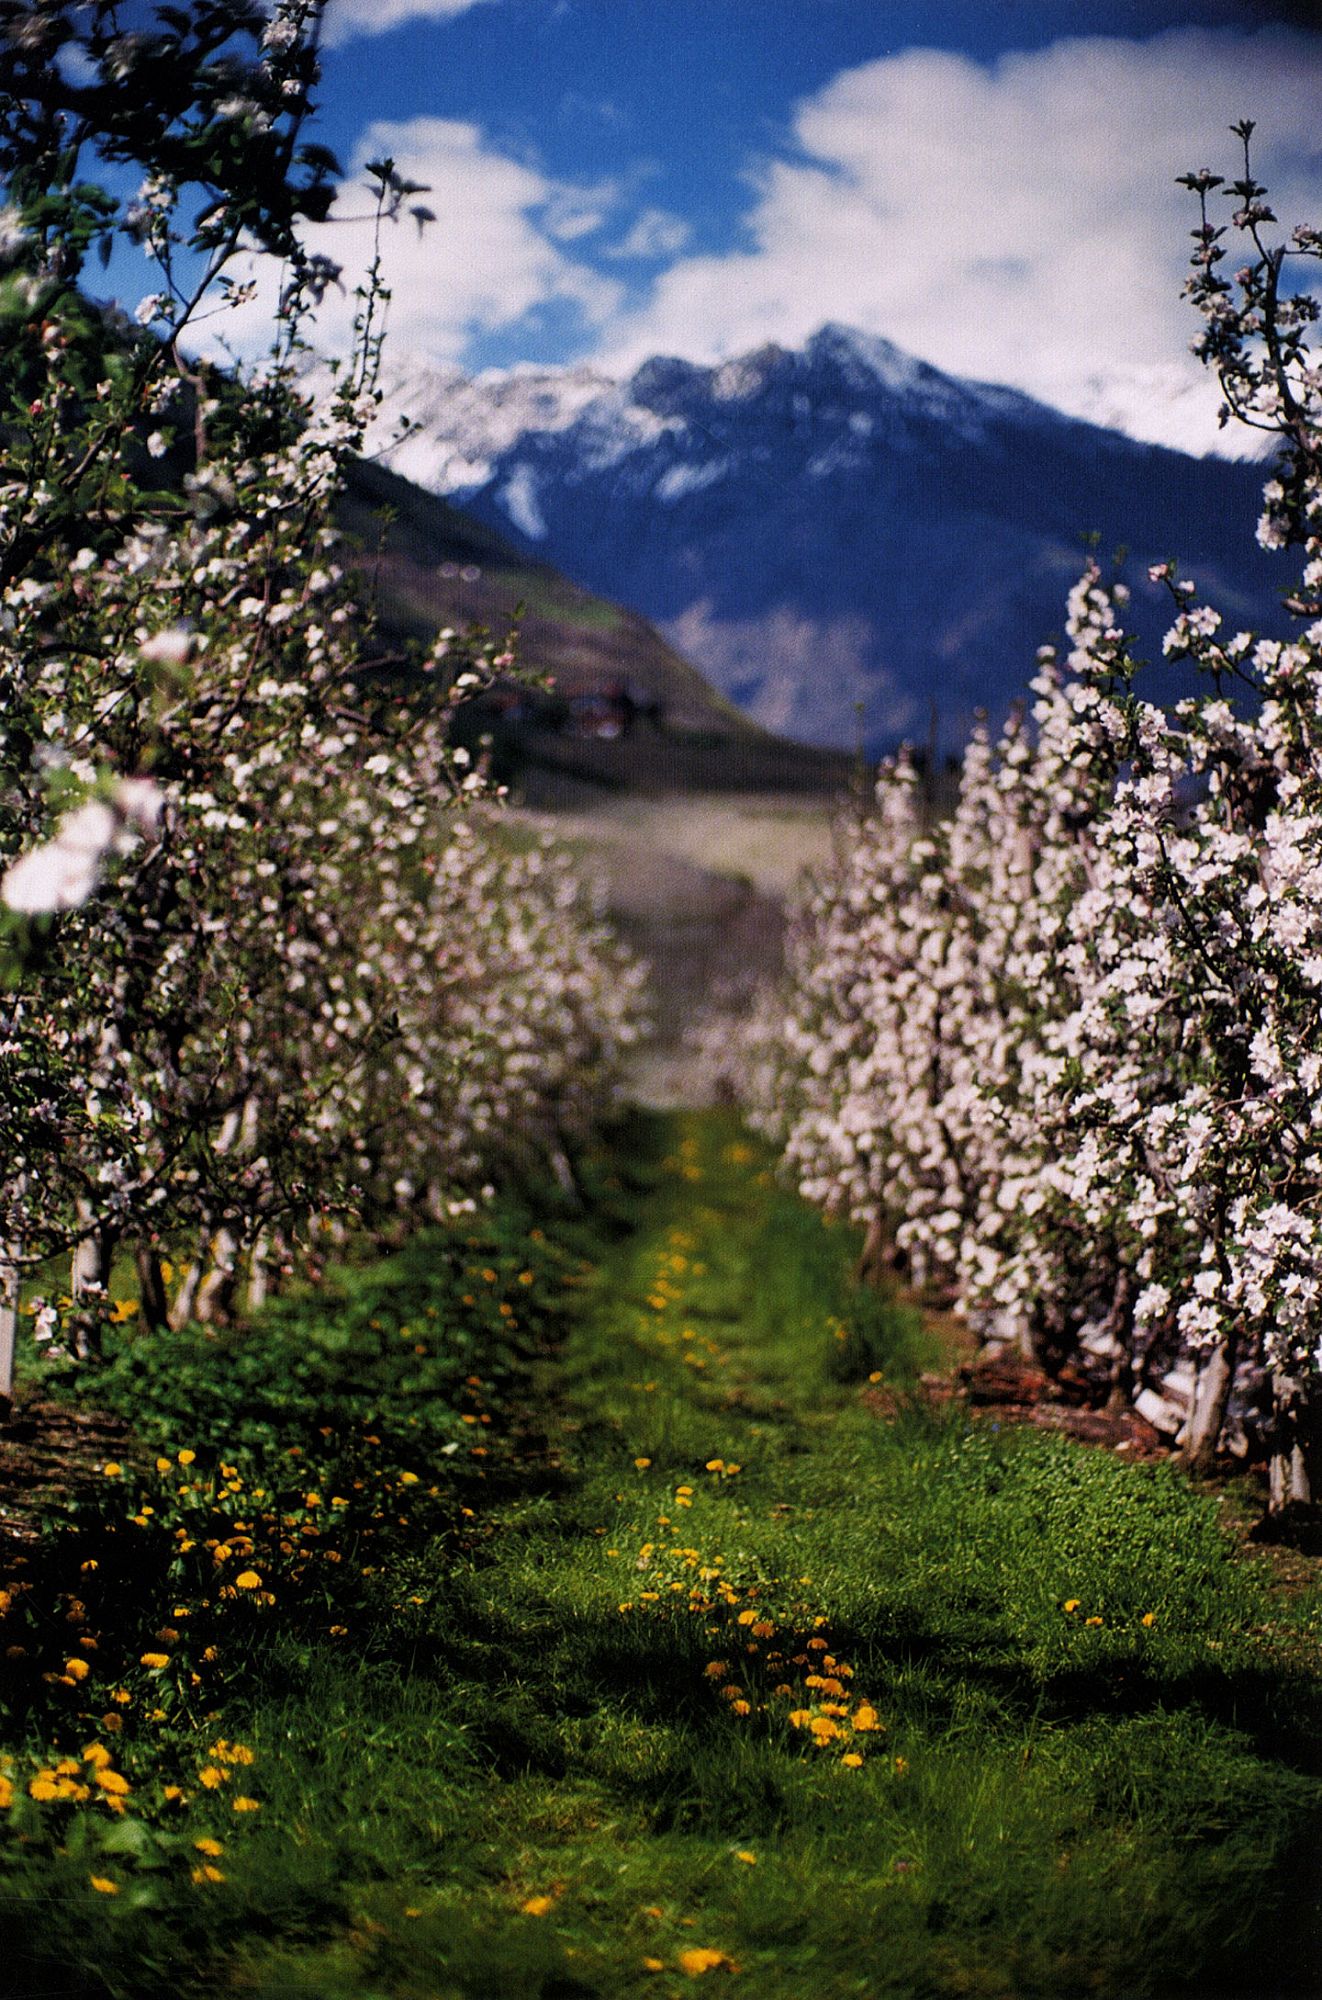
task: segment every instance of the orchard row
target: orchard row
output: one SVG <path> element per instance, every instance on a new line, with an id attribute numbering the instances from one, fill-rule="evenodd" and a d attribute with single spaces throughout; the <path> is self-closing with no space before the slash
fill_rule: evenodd
<path id="1" fill-rule="evenodd" d="M 1163 700 L 1162 667 L 1139 666 L 1125 624 L 1127 592 L 1091 562 L 1069 601 L 1069 650 L 1042 652 L 1027 711 L 970 741 L 950 817 L 937 821 L 906 755 L 882 768 L 873 809 L 844 831 L 838 869 L 807 898 L 794 927 L 789 997 L 764 997 L 744 1066 L 743 1088 L 810 1198 L 867 1226 L 912 1279 L 954 1301 L 991 1343 L 1009 1343 L 1115 1406 L 1134 1404 L 1202 1463 L 1227 1444 L 1270 1457 L 1274 1507 L 1309 1498 L 1322 1320 L 1322 374 L 1305 345 L 1317 299 L 1281 289 L 1286 249 L 1267 240 L 1274 218 L 1249 168 L 1246 127 L 1244 174 L 1229 191 L 1247 260 L 1231 282 L 1220 273 L 1225 232 L 1209 215 L 1222 184 L 1210 173 L 1188 177 L 1202 210 L 1189 293 L 1204 317 L 1199 351 L 1220 374 L 1229 414 L 1274 434 L 1281 451 L 1257 533 L 1265 547 L 1303 552 L 1302 574 L 1285 601 L 1298 633 L 1287 642 L 1231 631 L 1170 563 L 1153 572 L 1174 600 L 1165 657 L 1200 667 L 1207 685 L 1190 699 Z M 1322 234 L 1297 229 L 1287 254 L 1317 260 Z"/>
<path id="2" fill-rule="evenodd" d="M 304 339 L 331 273 L 299 249 L 298 216 L 324 210 L 325 162 L 297 142 L 314 68 L 318 6 L 283 0 L 271 19 L 252 8 L 163 17 L 156 37 L 119 35 L 110 10 L 29 9 L 8 38 L 0 162 L 10 193 L 0 229 L 0 319 L 15 395 L 3 418 L 7 465 L 0 483 L 0 956 L 0 1390 L 8 1394 L 20 1298 L 41 1340 L 86 1356 L 109 1313 L 115 1258 L 137 1259 L 137 1309 L 148 1322 L 225 1313 L 242 1285 L 255 1303 L 279 1275 L 312 1265 L 347 1217 L 387 1234 L 405 1217 L 473 1202 L 490 1181 L 537 1166 L 559 1171 L 611 1097 L 617 1056 L 638 1028 L 640 971 L 622 958 L 566 864 L 548 847 L 517 845 L 466 752 L 449 744 L 453 708 L 515 662 L 499 642 L 442 631 L 426 657 L 402 662 L 383 652 L 333 526 L 342 474 L 374 415 L 384 295 L 375 269 L 359 284 L 356 347 L 315 397 L 305 390 Z M 230 266 L 257 241 L 282 258 L 285 281 L 266 363 L 226 377 L 186 359 L 190 324 L 234 295 Z M 158 285 L 132 323 L 89 304 L 79 281 L 87 251 L 128 237 L 153 259 Z M 123 204 L 91 181 L 100 154 L 146 168 L 137 198 Z M 381 161 L 368 171 L 383 224 L 415 192 Z M 68 42 L 77 31 L 91 83 L 69 83 Z"/>

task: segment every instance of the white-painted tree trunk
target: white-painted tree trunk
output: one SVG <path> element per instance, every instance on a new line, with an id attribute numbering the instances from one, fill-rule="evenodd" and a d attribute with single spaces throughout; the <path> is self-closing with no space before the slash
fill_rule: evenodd
<path id="1" fill-rule="evenodd" d="M 1280 1514 L 1294 1504 L 1308 1504 L 1312 1500 L 1311 1482 L 1306 1443 L 1307 1405 L 1298 1384 L 1283 1377 L 1273 1380 L 1272 1444 L 1269 1465 L 1269 1514 Z"/>
<path id="2" fill-rule="evenodd" d="M 212 1246 L 212 1266 L 198 1288 L 194 1308 L 194 1317 L 202 1324 L 211 1324 L 224 1315 L 231 1300 L 236 1280 L 236 1262 L 238 1254 L 238 1242 L 232 1231 L 226 1226 L 217 1231 Z"/>
<path id="3" fill-rule="evenodd" d="M 21 1292 L 21 1245 L 12 1243 L 0 1246 L 0 1406 L 7 1407 L 12 1401 L 13 1393 Z"/>
<path id="4" fill-rule="evenodd" d="M 269 1294 L 269 1239 L 266 1231 L 262 1229 L 254 1242 L 250 1256 L 246 1303 L 248 1311 L 256 1312 L 265 1304 Z"/>
<path id="5" fill-rule="evenodd" d="M 169 1312 L 169 1325 L 176 1330 L 186 1325 L 193 1315 L 194 1305 L 202 1275 L 202 1256 L 199 1252 L 186 1269 Z"/>
<path id="6" fill-rule="evenodd" d="M 1223 1427 L 1234 1375 L 1234 1351 L 1232 1338 L 1226 1335 L 1204 1357 L 1195 1383 L 1193 1405 L 1181 1456 L 1190 1469 L 1206 1472 L 1212 1467 Z"/>
<path id="7" fill-rule="evenodd" d="M 88 1310 L 83 1313 L 75 1312 L 75 1351 L 79 1360 L 87 1360 L 99 1351 L 99 1340 L 93 1329 L 93 1315 L 98 1301 L 103 1301 L 108 1290 L 115 1240 L 113 1233 L 98 1222 L 89 1202 L 78 1201 L 78 1218 L 85 1231 L 74 1245 L 71 1255 L 70 1292 L 76 1309 L 81 1301 L 88 1300 Z"/>

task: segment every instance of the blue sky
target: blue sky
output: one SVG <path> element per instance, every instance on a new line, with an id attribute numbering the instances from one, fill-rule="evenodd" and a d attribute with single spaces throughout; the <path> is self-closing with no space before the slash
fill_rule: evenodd
<path id="1" fill-rule="evenodd" d="M 1001 380 L 1133 431 L 1203 448 L 1215 442 L 1214 402 L 1186 355 L 1191 326 L 1179 292 L 1191 215 L 1171 183 L 1182 167 L 1231 162 L 1230 119 L 1249 114 L 1261 123 L 1260 161 L 1290 221 L 1322 217 L 1322 36 L 1300 25 L 1309 5 L 1152 4 L 1152 0 L 986 0 L 970 5 L 877 0 L 330 0 L 320 130 L 348 168 L 385 149 L 432 189 L 438 221 L 420 240 L 410 225 L 391 241 L 393 364 L 401 370 L 590 362 L 619 371 L 658 349 L 710 360 L 773 339 L 794 345 L 828 317 L 860 325 L 957 372 Z M 364 247 L 350 228 L 327 231 L 327 248 L 351 266 Z M 331 311 L 327 342 L 343 333 Z"/>

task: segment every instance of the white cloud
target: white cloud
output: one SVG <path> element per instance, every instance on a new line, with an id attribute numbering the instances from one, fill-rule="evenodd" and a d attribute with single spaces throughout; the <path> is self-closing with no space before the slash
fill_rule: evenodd
<path id="1" fill-rule="evenodd" d="M 593 185 L 580 186 L 564 183 L 552 190 L 538 218 L 541 228 L 557 242 L 572 242 L 601 231 L 609 213 L 621 198 L 618 183 L 607 180 Z"/>
<path id="2" fill-rule="evenodd" d="M 684 248 L 692 233 L 689 225 L 684 219 L 668 211 L 655 207 L 645 209 L 636 217 L 624 239 L 604 253 L 614 258 L 661 259 L 675 255 Z"/>
<path id="3" fill-rule="evenodd" d="M 489 149 L 478 127 L 459 121 L 424 117 L 398 123 L 376 122 L 363 133 L 333 214 L 351 218 L 305 231 L 307 246 L 343 266 L 346 289 L 329 291 L 313 332 L 319 351 L 342 355 L 349 345 L 354 307 L 352 288 L 371 263 L 374 230 L 363 175 L 364 162 L 390 156 L 400 176 L 429 190 L 414 198 L 437 218 L 420 232 L 408 217 L 382 232 L 383 276 L 392 293 L 388 314 L 388 353 L 392 368 L 453 362 L 464 355 L 474 335 L 512 327 L 535 309 L 559 302 L 570 306 L 586 329 L 598 328 L 619 308 L 620 288 L 569 255 L 538 224 L 537 217 L 561 203 L 564 193 L 534 169 Z M 250 358 L 267 344 L 277 275 L 265 261 L 258 266 L 259 296 L 251 306 L 199 327 L 195 348 L 207 352 L 207 336 L 222 336 Z"/>
<path id="4" fill-rule="evenodd" d="M 716 360 L 770 340 L 795 345 L 827 319 L 884 335 L 948 371 L 1009 383 L 1062 407 L 1199 451 L 1228 443 L 1215 424 L 1217 393 L 1187 351 L 1196 322 L 1181 294 L 1194 204 L 1173 182 L 1188 167 L 1226 168 L 1236 157 L 1228 126 L 1245 115 L 1259 120 L 1256 168 L 1271 187 L 1283 223 L 1316 218 L 1322 202 L 1317 156 L 1317 108 L 1322 99 L 1322 55 L 1316 42 L 1277 28 L 1246 35 L 1192 28 L 1145 40 L 1072 39 L 983 66 L 960 55 L 917 49 L 846 71 L 796 110 L 793 153 L 761 164 L 748 223 L 751 249 L 682 259 L 661 276 L 647 305 L 612 325 L 601 360 L 624 367 L 658 351 Z"/>
<path id="5" fill-rule="evenodd" d="M 324 19 L 323 38 L 327 46 L 336 46 L 357 38 L 389 31 L 407 22 L 449 20 L 484 0 L 329 0 Z"/>

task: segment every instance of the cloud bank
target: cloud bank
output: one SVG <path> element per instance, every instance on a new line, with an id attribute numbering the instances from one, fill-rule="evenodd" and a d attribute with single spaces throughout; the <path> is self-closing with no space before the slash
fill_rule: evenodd
<path id="1" fill-rule="evenodd" d="M 1217 394 L 1187 350 L 1196 322 L 1180 296 L 1194 212 L 1174 176 L 1205 163 L 1223 171 L 1236 157 L 1228 126 L 1246 115 L 1259 120 L 1256 164 L 1285 223 L 1316 217 L 1322 203 L 1318 140 L 1322 45 L 1281 30 L 1244 36 L 1191 29 L 1147 40 L 1075 39 L 984 66 L 956 54 L 916 49 L 848 71 L 796 109 L 793 150 L 758 166 L 746 248 L 733 255 L 683 257 L 664 271 L 647 303 L 610 327 L 604 359 L 625 367 L 658 350 L 717 360 L 769 340 L 794 345 L 829 318 L 884 335 L 948 371 L 1008 383 L 1069 411 L 1198 451 L 1217 446 Z"/>
<path id="2" fill-rule="evenodd" d="M 581 338 L 606 325 L 621 311 L 621 286 L 576 258 L 569 247 L 576 239 L 574 191 L 559 187 L 533 168 L 489 148 L 479 128 L 469 122 L 423 117 L 401 122 L 376 122 L 363 131 L 329 223 L 305 231 L 307 246 L 343 267 L 344 287 L 328 291 L 315 325 L 315 345 L 327 355 L 348 351 L 354 314 L 353 286 L 372 261 L 375 232 L 364 168 L 366 161 L 390 157 L 401 177 L 427 190 L 414 198 L 437 218 L 420 230 L 407 215 L 381 233 L 382 278 L 392 294 L 388 308 L 389 355 L 392 371 L 452 363 L 467 358 L 474 340 L 554 307 L 567 308 Z M 251 360 L 267 343 L 277 291 L 277 275 L 265 259 L 252 266 L 259 292 L 250 305 L 201 327 L 194 348 L 220 356 L 222 340 Z M 596 230 L 601 218 L 584 209 L 587 228 Z"/>
<path id="3" fill-rule="evenodd" d="M 793 347 L 829 319 L 884 336 L 949 372 L 1009 384 L 1072 413 L 1191 451 L 1247 449 L 1249 436 L 1217 429 L 1218 390 L 1187 351 L 1198 324 L 1181 296 L 1195 206 L 1174 178 L 1192 166 L 1234 172 L 1233 120 L 1257 118 L 1256 171 L 1269 183 L 1283 226 L 1322 215 L 1317 109 L 1322 100 L 1322 41 L 1276 27 L 1255 33 L 1178 29 L 1141 42 L 1112 38 L 1072 39 L 985 65 L 953 53 L 917 48 L 845 71 L 796 107 L 783 145 L 748 165 L 741 247 L 724 254 L 694 254 L 686 220 L 645 202 L 647 174 L 623 159 L 615 178 L 576 189 L 497 149 L 474 123 L 427 117 L 374 125 L 363 133 L 338 215 L 362 212 L 361 165 L 384 153 L 431 192 L 422 198 L 439 219 L 420 235 L 410 222 L 385 234 L 392 373 L 434 364 L 482 365 L 484 343 L 550 327 L 565 356 L 622 372 L 657 352 L 712 362 L 772 341 Z M 351 221 L 312 232 L 313 244 L 354 273 L 370 260 L 371 226 Z M 320 346 L 346 344 L 352 302 L 332 298 L 317 330 Z M 335 0 L 341 8 L 401 19 L 424 11 L 406 0 Z M 240 319 L 218 324 L 252 352 Z M 455 11 L 463 0 L 428 0 L 429 11 Z"/>

